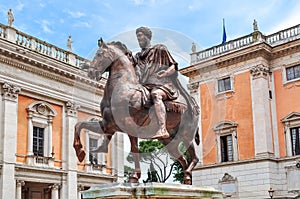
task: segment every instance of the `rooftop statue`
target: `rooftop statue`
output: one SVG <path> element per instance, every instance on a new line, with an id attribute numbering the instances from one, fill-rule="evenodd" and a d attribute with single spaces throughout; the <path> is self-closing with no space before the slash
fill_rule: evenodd
<path id="1" fill-rule="evenodd" d="M 13 25 L 14 20 L 14 16 L 12 10 L 13 9 L 9 9 L 8 14 L 8 26 L 12 27 Z"/>
<path id="2" fill-rule="evenodd" d="M 199 108 L 195 101 L 183 88 L 178 79 L 178 65 L 169 52 L 166 46 L 159 44 L 152 46 L 150 41 L 152 36 L 151 29 L 144 27 L 136 29 L 136 34 L 141 50 L 134 56 L 126 46 L 120 42 L 115 42 L 105 43 L 101 38 L 98 42 L 99 48 L 94 58 L 90 64 L 84 64 L 88 69 L 88 73 L 90 77 L 99 80 L 104 72 L 108 71 L 109 75 L 107 81 L 104 91 L 104 95 L 101 104 L 102 121 L 98 122 L 80 122 L 75 125 L 74 146 L 79 161 L 83 161 L 85 157 L 85 153 L 80 142 L 80 130 L 86 129 L 105 135 L 103 143 L 96 149 L 92 152 L 107 152 L 108 148 L 108 144 L 115 132 L 119 131 L 128 134 L 135 163 L 135 169 L 130 178 L 130 182 L 137 182 L 141 175 L 138 150 L 138 138 L 151 139 L 158 139 L 166 148 L 171 155 L 180 162 L 184 170 L 184 184 L 192 184 L 191 173 L 199 160 L 195 150 L 195 143 L 199 144 L 198 124 L 199 116 Z M 186 156 L 177 148 L 181 142 L 184 145 L 190 156 L 190 161 L 188 161 Z"/>

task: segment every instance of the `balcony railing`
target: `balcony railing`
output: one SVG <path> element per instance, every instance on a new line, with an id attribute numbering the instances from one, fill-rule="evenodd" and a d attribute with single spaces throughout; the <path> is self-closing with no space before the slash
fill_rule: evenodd
<path id="1" fill-rule="evenodd" d="M 46 42 L 22 32 L 8 26 L 1 24 L 0 25 L 0 39 L 8 40 L 22 47 L 36 52 L 43 55 L 50 57 L 54 59 L 71 65 L 77 68 L 80 68 L 80 63 L 90 61 L 73 53 L 65 50 Z"/>
<path id="2" fill-rule="evenodd" d="M 270 35 L 265 36 L 263 35 L 259 32 L 254 32 L 250 34 L 240 38 L 226 42 L 227 43 L 222 44 L 197 52 L 191 54 L 191 64 L 195 64 L 203 60 L 204 60 L 236 50 L 246 47 L 247 47 L 256 42 L 265 42 L 271 46 L 275 46 L 280 44 L 300 38 L 300 24 L 295 26 L 278 32 Z"/>

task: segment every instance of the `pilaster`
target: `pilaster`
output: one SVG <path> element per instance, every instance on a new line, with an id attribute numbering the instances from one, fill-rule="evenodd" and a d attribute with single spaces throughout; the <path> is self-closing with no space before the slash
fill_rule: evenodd
<path id="1" fill-rule="evenodd" d="M 25 182 L 23 181 L 17 180 L 16 183 L 16 199 L 22 199 L 22 186 L 26 185 L 25 184 Z"/>
<path id="2" fill-rule="evenodd" d="M 58 184 L 54 184 L 48 187 L 51 189 L 51 199 L 59 199 L 59 191 L 60 185 Z"/>
<path id="3" fill-rule="evenodd" d="M 67 198 L 72 198 L 76 199 L 78 196 L 77 191 L 73 191 L 78 189 L 77 188 L 77 159 L 74 148 L 73 149 L 74 128 L 76 124 L 78 119 L 77 111 L 80 107 L 73 102 L 69 101 L 65 103 L 65 116 L 66 120 L 65 125 L 66 123 L 65 134 L 67 139 L 66 140 L 66 146 L 65 148 L 66 156 L 65 156 L 67 161 L 66 168 L 68 172 L 66 186 L 65 183 L 63 188 L 64 188 L 67 195 Z"/>
<path id="4" fill-rule="evenodd" d="M 2 87 L 3 88 L 2 99 L 2 117 L 3 121 L 2 126 L 2 141 L 1 145 L 2 149 L 2 156 L 3 160 L 2 173 L 0 183 L 1 194 L 0 198 L 15 198 L 16 188 L 15 179 L 14 181 L 15 174 L 15 170 L 14 166 L 16 159 L 15 155 L 16 153 L 17 129 L 18 111 L 18 95 L 21 89 L 18 87 L 10 84 L 4 83 Z"/>
<path id="5" fill-rule="evenodd" d="M 270 157 L 274 157 L 272 129 L 271 126 L 271 112 L 269 98 L 269 67 L 263 64 L 259 64 L 250 69 L 252 77 L 251 79 L 252 109 L 253 114 L 254 134 L 255 155 L 257 158 Z"/>
<path id="6" fill-rule="evenodd" d="M 198 123 L 199 131 L 198 130 L 200 142 L 199 146 L 195 145 L 196 152 L 199 156 L 199 160 L 198 165 L 202 165 L 203 161 L 203 157 L 202 138 L 202 131 L 201 114 L 200 97 L 200 90 L 199 86 L 200 86 L 199 82 L 196 82 L 188 84 L 188 90 L 190 91 L 190 95 L 195 99 L 199 106 L 200 107 L 199 112 L 199 119 Z"/>
<path id="7" fill-rule="evenodd" d="M 112 175 L 113 175 L 117 177 L 117 182 L 124 182 L 124 137 L 123 133 L 122 133 L 116 132 L 118 133 L 115 133 L 112 139 L 112 150 L 111 154 L 112 158 Z"/>
<path id="8" fill-rule="evenodd" d="M 16 34 L 17 30 L 15 28 L 8 26 L 6 28 L 6 34 L 5 32 L 6 36 L 6 39 L 11 42 L 14 43 L 16 43 Z"/>

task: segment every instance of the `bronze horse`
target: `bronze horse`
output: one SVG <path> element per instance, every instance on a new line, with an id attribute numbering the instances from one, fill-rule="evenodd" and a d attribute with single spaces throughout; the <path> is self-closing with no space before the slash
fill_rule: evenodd
<path id="1" fill-rule="evenodd" d="M 138 148 L 138 138 L 151 138 L 158 128 L 157 120 L 152 109 L 143 107 L 142 102 L 143 94 L 144 90 L 142 85 L 138 83 L 137 77 L 133 66 L 131 53 L 124 44 L 118 42 L 104 43 L 101 38 L 98 42 L 99 48 L 89 67 L 89 76 L 93 78 L 99 78 L 107 70 L 109 74 L 104 91 L 104 95 L 101 104 L 102 121 L 86 122 L 78 122 L 75 127 L 74 138 L 74 145 L 79 162 L 83 161 L 85 154 L 80 141 L 80 133 L 83 128 L 100 134 L 104 134 L 104 141 L 94 152 L 107 152 L 109 142 L 116 131 L 127 133 L 131 144 L 131 151 L 133 155 L 135 166 L 134 172 L 130 177 L 130 182 L 137 182 L 141 175 Z M 199 160 L 195 150 L 195 143 L 199 144 L 198 125 L 198 114 L 193 113 L 191 106 L 187 106 L 184 111 L 167 110 L 167 129 L 170 134 L 169 138 L 158 139 L 166 148 L 171 156 L 178 160 L 182 166 L 184 171 L 184 184 L 192 184 L 192 178 L 191 172 Z M 178 148 L 181 143 L 185 146 L 190 156 L 190 162 Z"/>

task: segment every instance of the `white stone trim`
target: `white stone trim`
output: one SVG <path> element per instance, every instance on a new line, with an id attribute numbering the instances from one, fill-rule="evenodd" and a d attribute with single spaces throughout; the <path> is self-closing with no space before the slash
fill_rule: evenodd
<path id="1" fill-rule="evenodd" d="M 220 137 L 223 136 L 231 135 L 232 137 L 233 157 L 233 161 L 237 161 L 238 159 L 238 152 L 237 133 L 237 123 L 230 121 L 225 121 L 227 120 L 217 123 L 213 128 L 214 132 L 215 130 L 216 136 L 217 155 L 217 162 L 220 163 L 222 162 L 221 151 L 221 144 Z"/>
<path id="2" fill-rule="evenodd" d="M 86 161 L 85 159 L 86 170 L 90 172 L 103 173 L 105 173 L 106 164 L 105 155 L 104 153 L 100 153 L 96 154 L 97 160 L 98 160 L 98 164 L 96 165 L 92 165 L 89 159 L 90 153 L 89 139 L 91 138 L 97 140 L 97 146 L 100 146 L 102 143 L 104 139 L 104 135 L 99 134 L 91 131 L 85 130 L 86 149 Z M 100 120 L 99 117 L 96 117 L 94 116 L 89 118 L 85 121 L 98 121 Z"/>
<path id="3" fill-rule="evenodd" d="M 296 112 L 292 112 L 285 117 L 281 119 L 281 120 L 284 125 L 285 140 L 286 146 L 286 156 L 291 157 L 289 156 L 293 156 L 292 153 L 292 148 L 291 133 L 290 128 L 300 127 L 300 113 Z"/>
<path id="4" fill-rule="evenodd" d="M 27 159 L 27 163 L 30 164 L 34 164 L 33 153 L 33 128 L 34 126 L 42 128 L 44 128 L 44 157 L 51 157 L 53 152 L 52 139 L 52 124 L 53 116 L 54 118 L 57 114 L 56 110 L 49 104 L 47 102 L 41 101 L 37 101 L 32 103 L 26 109 L 28 114 L 27 119 L 28 117 L 28 138 Z"/>
<path id="5" fill-rule="evenodd" d="M 233 94 L 234 92 L 234 76 L 232 75 L 224 75 L 226 76 L 222 76 L 216 79 L 215 82 L 215 94 L 216 96 L 224 94 L 229 93 Z M 227 90 L 219 92 L 218 88 L 218 84 L 219 80 L 221 80 L 229 77 L 230 79 L 230 85 L 231 89 L 229 90 Z"/>
<path id="6" fill-rule="evenodd" d="M 300 62 L 295 62 L 291 64 L 285 64 L 281 66 L 282 74 L 282 84 L 285 85 L 290 83 L 299 81 L 300 79 L 300 78 L 296 78 L 291 80 L 287 80 L 286 71 L 286 69 L 292 67 L 300 65 Z"/>

